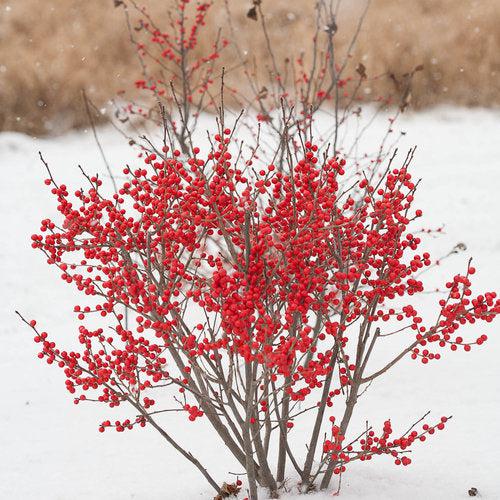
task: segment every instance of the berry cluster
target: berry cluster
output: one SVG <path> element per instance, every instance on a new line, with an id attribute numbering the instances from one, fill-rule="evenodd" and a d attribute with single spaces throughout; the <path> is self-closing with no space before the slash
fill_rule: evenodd
<path id="1" fill-rule="evenodd" d="M 393 440 L 390 420 L 378 438 L 371 429 L 349 445 L 344 444 L 352 411 L 362 388 L 406 356 L 426 362 L 441 359 L 440 349 L 469 351 L 472 345 L 484 343 L 486 334 L 467 341 L 457 333 L 462 325 L 492 321 L 500 311 L 500 302 L 493 291 L 473 297 L 470 281 L 476 270 L 469 264 L 465 274 L 456 276 L 446 284 L 447 295 L 436 304 L 437 316 L 432 321 L 416 308 L 415 296 L 426 291 L 421 272 L 432 264 L 430 254 L 419 250 L 422 239 L 411 232 L 410 224 L 422 214 L 412 208 L 416 186 L 406 163 L 398 169 L 390 166 L 379 179 L 360 178 L 346 191 L 342 178 L 350 168 L 344 160 L 322 156 L 314 143 L 305 140 L 300 158 L 287 171 L 270 164 L 258 170 L 233 153 L 233 131 L 227 127 L 213 136 L 213 149 L 204 157 L 196 147 L 189 157 L 164 144 L 157 152 L 142 155 L 143 165 L 123 169 L 127 178 L 114 195 L 106 195 L 99 177 L 88 177 L 90 187 L 73 192 L 51 178 L 46 181 L 56 199 L 61 221 L 42 220 L 40 233 L 32 236 L 32 247 L 45 253 L 48 263 L 58 268 L 64 281 L 78 288 L 86 303 L 75 305 L 80 350 L 63 351 L 31 322 L 41 349 L 39 356 L 63 369 L 69 393 L 77 394 L 75 402 L 96 401 L 114 408 L 127 401 L 140 415 L 134 420 L 101 423 L 100 431 L 113 426 L 119 431 L 156 423 L 155 414 L 175 410 L 159 408 L 152 392 L 170 388 L 178 411 L 187 411 L 190 422 L 205 415 L 232 452 L 244 464 L 248 439 L 256 439 L 255 450 L 261 462 L 273 428 L 285 437 L 293 429 L 303 401 L 311 401 L 320 425 L 326 408 L 341 408 L 340 395 L 348 395 L 341 424 L 332 426 L 332 438 L 323 442 L 322 466 L 331 474 L 343 472 L 348 462 L 390 454 L 398 464 L 409 465 L 408 447 L 444 426 L 446 419 Z M 405 336 L 406 347 L 375 372 L 369 360 L 376 345 L 397 334 Z M 95 330 L 84 325 L 90 316 L 98 316 L 103 325 Z M 307 465 L 300 471 L 305 482 L 314 477 Z M 314 449 L 319 434 L 314 432 L 310 449 Z"/>

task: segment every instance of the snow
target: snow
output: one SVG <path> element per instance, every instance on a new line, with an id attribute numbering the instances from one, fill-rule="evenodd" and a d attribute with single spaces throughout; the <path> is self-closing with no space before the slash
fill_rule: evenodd
<path id="1" fill-rule="evenodd" d="M 213 493 L 196 470 L 149 429 L 121 433 L 97 433 L 98 423 L 115 413 L 91 404 L 75 406 L 64 388 L 63 373 L 38 361 L 31 333 L 14 314 L 15 309 L 32 318 L 58 339 L 72 337 L 74 325 L 67 320 L 77 295 L 46 264 L 41 254 L 31 250 L 29 239 L 41 219 L 54 214 L 54 201 L 41 181 L 46 176 L 36 153 L 41 150 L 58 180 L 76 188 L 81 185 L 78 163 L 90 172 L 104 169 L 90 132 L 74 132 L 59 138 L 35 139 L 12 133 L 0 133 L 0 159 L 3 177 L 0 187 L 0 210 L 3 234 L 0 250 L 0 274 L 3 278 L 0 299 L 0 498 L 12 500 L 121 499 L 154 500 L 212 498 Z M 376 427 L 390 416 L 396 428 L 405 429 L 429 409 L 435 417 L 454 415 L 445 431 L 416 446 L 410 467 L 396 467 L 388 457 L 352 465 L 344 477 L 340 497 L 346 499 L 445 499 L 468 498 L 468 488 L 477 487 L 482 498 L 500 498 L 497 475 L 500 464 L 500 434 L 497 427 L 500 414 L 500 374 L 498 326 L 479 327 L 476 334 L 487 333 L 490 341 L 470 352 L 447 353 L 441 361 L 424 366 L 407 359 L 375 385 L 360 402 L 354 428 L 363 428 L 365 414 Z M 426 243 L 436 257 L 445 254 L 458 242 L 467 243 L 467 251 L 447 261 L 446 270 L 438 269 L 436 281 L 464 269 L 469 255 L 474 256 L 476 290 L 497 290 L 500 282 L 500 226 L 498 222 L 500 111 L 441 109 L 406 116 L 398 123 L 407 133 L 399 147 L 402 152 L 417 143 L 414 173 L 421 178 L 417 205 L 424 210 L 426 226 L 437 227 L 446 222 L 445 234 Z M 170 427 L 219 480 L 235 480 L 228 472 L 242 472 L 200 420 L 193 424 L 183 418 L 171 417 Z M 107 127 L 98 132 L 109 160 L 118 168 L 131 159 L 131 152 L 121 137 Z M 387 117 L 378 117 L 372 130 L 385 128 Z M 329 493 L 310 497 L 320 500 L 332 497 Z"/>

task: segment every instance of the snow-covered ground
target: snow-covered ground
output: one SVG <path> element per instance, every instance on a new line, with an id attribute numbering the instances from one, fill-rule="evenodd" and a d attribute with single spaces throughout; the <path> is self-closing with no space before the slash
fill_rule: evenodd
<path id="1" fill-rule="evenodd" d="M 17 308 L 30 318 L 35 317 L 43 328 L 59 339 L 73 335 L 73 324 L 67 322 L 76 295 L 44 261 L 43 256 L 30 248 L 29 236 L 38 229 L 39 220 L 54 213 L 54 202 L 41 180 L 46 176 L 36 155 L 40 149 L 60 181 L 76 188 L 82 185 L 76 165 L 81 164 L 89 173 L 103 168 L 91 134 L 82 132 L 51 139 L 37 140 L 13 133 L 0 133 L 0 210 L 2 233 L 0 248 L 0 498 L 7 500 L 130 500 L 208 499 L 214 496 L 197 471 L 151 430 L 98 434 L 97 427 L 107 409 L 90 404 L 75 406 L 65 388 L 61 371 L 38 361 L 32 335 L 13 313 Z M 404 428 L 429 409 L 437 416 L 454 415 L 447 429 L 415 448 L 410 468 L 396 467 L 387 457 L 351 466 L 343 479 L 342 499 L 447 499 L 468 498 L 468 488 L 477 487 L 482 498 L 500 499 L 500 435 L 497 424 L 500 418 L 500 324 L 478 331 L 489 335 L 488 343 L 472 351 L 446 354 L 441 361 L 424 366 L 407 359 L 371 389 L 358 408 L 360 426 L 368 414 L 375 425 L 390 417 L 396 427 Z M 447 253 L 458 242 L 467 243 L 467 251 L 447 261 L 447 276 L 465 267 L 469 254 L 475 257 L 477 291 L 500 289 L 500 115 L 499 111 L 440 109 L 406 116 L 399 124 L 407 133 L 399 147 L 403 151 L 415 144 L 419 145 L 414 165 L 415 175 L 422 178 L 417 205 L 424 210 L 428 227 L 446 224 L 445 235 L 427 242 L 436 257 Z M 193 425 L 184 418 L 172 421 L 184 444 L 198 455 L 217 479 L 232 479 L 228 472 L 240 472 L 218 441 L 205 431 L 202 418 Z M 121 166 L 132 154 L 121 138 L 109 129 L 101 130 L 102 145 L 114 166 Z M 386 128 L 386 118 L 381 116 L 371 130 Z M 313 498 L 331 498 L 328 493 Z"/>

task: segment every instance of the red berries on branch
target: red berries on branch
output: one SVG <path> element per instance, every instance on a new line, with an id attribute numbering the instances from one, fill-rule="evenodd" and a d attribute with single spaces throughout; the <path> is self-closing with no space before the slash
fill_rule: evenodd
<path id="1" fill-rule="evenodd" d="M 344 160 L 320 155 L 317 145 L 305 141 L 302 156 L 286 172 L 271 165 L 258 171 L 233 152 L 230 128 L 213 137 L 214 148 L 204 157 L 198 148 L 189 158 L 166 146 L 159 152 L 143 156 L 143 166 L 123 170 L 130 177 L 109 197 L 97 177 L 88 177 L 90 187 L 71 192 L 66 186 L 48 182 L 58 203 L 59 221 L 42 220 L 40 233 L 32 236 L 32 247 L 45 253 L 48 263 L 60 269 L 61 278 L 81 291 L 85 304 L 75 306 L 80 350 L 63 351 L 31 320 L 36 342 L 41 345 L 40 357 L 64 370 L 67 389 L 78 403 L 91 400 L 114 408 L 126 402 L 136 408 L 136 418 L 100 424 L 100 432 L 111 426 L 119 431 L 156 423 L 156 415 L 170 411 L 186 411 L 190 422 L 205 416 L 236 455 L 247 446 L 226 436 L 227 428 L 244 436 L 249 426 L 256 435 L 272 427 L 284 435 L 294 431 L 302 402 L 309 401 L 314 412 L 328 407 L 338 413 L 342 394 L 347 394 L 346 411 L 339 426 L 332 417 L 331 438 L 324 440 L 319 471 L 339 475 L 352 460 L 370 460 L 374 455 L 390 454 L 398 465 L 412 462 L 406 455 L 412 444 L 443 428 L 447 418 L 394 439 L 389 419 L 378 437 L 371 428 L 349 445 L 345 434 L 359 391 L 406 356 L 426 362 L 442 359 L 442 350 L 470 349 L 486 340 L 486 334 L 467 341 L 457 333 L 463 325 L 491 321 L 500 311 L 500 302 L 493 291 L 473 297 L 471 289 L 475 269 L 469 264 L 465 274 L 456 276 L 446 284 L 447 295 L 438 301 L 436 318 L 428 318 L 418 309 L 414 297 L 426 291 L 421 272 L 432 264 L 430 254 L 420 251 L 421 239 L 411 232 L 415 186 L 407 165 L 388 169 L 383 177 L 373 181 L 363 176 L 346 192 L 342 178 L 350 168 Z M 369 362 L 374 348 L 398 334 L 405 337 L 406 348 L 375 372 Z M 85 324 L 91 315 L 99 317 L 103 327 L 90 329 Z M 162 395 L 169 392 L 171 408 Z"/>

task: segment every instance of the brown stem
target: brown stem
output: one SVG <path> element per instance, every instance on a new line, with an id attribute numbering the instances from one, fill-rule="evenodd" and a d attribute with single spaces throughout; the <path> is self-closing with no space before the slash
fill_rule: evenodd
<path id="1" fill-rule="evenodd" d="M 340 435 L 345 436 L 347 429 L 353 413 L 354 408 L 357 402 L 358 391 L 359 389 L 359 382 L 355 382 L 351 387 L 351 390 L 346 404 L 346 408 L 341 422 L 340 429 Z M 320 489 L 324 489 L 328 488 L 332 476 L 335 468 L 338 464 L 338 461 L 331 460 L 328 465 L 320 485 Z"/>
<path id="2" fill-rule="evenodd" d="M 253 449 L 251 437 L 251 425 L 250 421 L 253 413 L 253 372 L 251 362 L 245 362 L 246 402 L 246 418 L 243 430 L 243 434 L 245 453 L 245 465 L 249 486 L 249 492 L 250 500 L 258 500 L 258 496 L 257 487 L 255 466 L 253 458 Z"/>
<path id="3" fill-rule="evenodd" d="M 329 366 L 330 371 L 325 380 L 322 394 L 313 430 L 311 437 L 303 470 L 302 480 L 308 487 L 310 480 L 310 476 L 318 442 L 320 432 L 322 425 L 327 403 L 328 397 L 333 376 L 334 367 L 337 357 L 339 349 L 338 343 L 336 343 Z"/>

